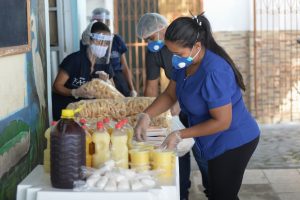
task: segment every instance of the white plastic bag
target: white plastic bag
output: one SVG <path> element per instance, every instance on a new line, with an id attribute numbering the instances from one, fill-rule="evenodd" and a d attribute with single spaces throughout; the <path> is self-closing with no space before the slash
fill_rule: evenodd
<path id="1" fill-rule="evenodd" d="M 191 150 L 195 142 L 193 138 L 185 138 L 187 139 L 183 139 L 177 146 L 176 152 L 179 157 L 183 156 Z M 185 128 L 183 124 L 180 121 L 179 116 L 173 116 L 171 122 L 172 120 L 172 127 L 171 125 L 172 131 L 172 132 L 178 130 L 184 129 Z"/>

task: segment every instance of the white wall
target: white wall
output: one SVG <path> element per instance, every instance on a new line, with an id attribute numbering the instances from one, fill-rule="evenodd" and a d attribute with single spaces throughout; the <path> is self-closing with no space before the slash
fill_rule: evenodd
<path id="1" fill-rule="evenodd" d="M 205 14 L 209 20 L 211 24 L 213 31 L 244 31 L 250 29 L 250 21 L 252 17 L 251 8 L 252 0 L 225 0 L 227 1 L 221 0 L 204 0 L 204 8 Z"/>
<path id="2" fill-rule="evenodd" d="M 204 0 L 204 10 L 206 15 L 210 21 L 212 26 L 213 31 L 240 31 L 253 30 L 254 25 L 253 24 L 254 21 L 253 0 Z M 300 15 L 295 13 L 299 12 L 300 4 L 292 3 L 296 1 L 257 1 L 256 10 L 256 21 L 257 25 L 256 26 L 257 30 L 295 30 L 299 29 Z M 265 13 L 259 13 L 261 9 Z M 270 10 L 266 13 L 267 8 Z"/>

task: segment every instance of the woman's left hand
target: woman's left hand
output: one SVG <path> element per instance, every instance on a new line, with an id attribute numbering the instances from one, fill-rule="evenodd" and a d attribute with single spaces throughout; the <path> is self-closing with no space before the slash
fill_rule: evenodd
<path id="1" fill-rule="evenodd" d="M 178 130 L 176 131 L 174 131 L 167 136 L 163 142 L 161 146 L 162 149 L 176 150 L 177 146 L 182 140 L 181 136 L 180 135 L 180 131 Z"/>

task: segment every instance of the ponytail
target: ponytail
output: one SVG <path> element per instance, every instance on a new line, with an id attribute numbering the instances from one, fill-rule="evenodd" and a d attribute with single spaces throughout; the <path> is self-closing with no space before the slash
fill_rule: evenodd
<path id="1" fill-rule="evenodd" d="M 227 61 L 230 65 L 235 75 L 237 83 L 242 90 L 246 90 L 242 75 L 237 68 L 235 64 L 231 58 L 227 53 L 222 47 L 218 45 L 213 37 L 210 24 L 207 18 L 202 14 L 199 15 L 192 18 L 188 17 L 180 17 L 173 21 L 169 26 L 166 31 L 165 36 L 165 40 L 170 40 L 168 41 L 174 42 L 184 47 L 192 48 L 196 42 L 200 42 L 205 48 L 213 52 L 221 57 Z"/>

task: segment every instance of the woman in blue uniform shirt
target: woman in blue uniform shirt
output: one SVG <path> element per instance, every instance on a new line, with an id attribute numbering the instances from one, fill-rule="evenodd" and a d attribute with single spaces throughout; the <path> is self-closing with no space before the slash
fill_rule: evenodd
<path id="1" fill-rule="evenodd" d="M 167 136 L 162 145 L 163 148 L 175 149 L 177 145 L 182 139 L 193 137 L 197 148 L 202 155 L 208 162 L 209 199 L 214 200 L 234 200 L 238 199 L 238 193 L 241 185 L 244 172 L 249 160 L 258 144 L 260 131 L 256 122 L 245 106 L 242 96 L 241 90 L 245 90 L 245 86 L 243 82 L 242 76 L 231 59 L 222 47 L 217 44 L 212 35 L 209 21 L 202 15 L 193 18 L 185 17 L 181 17 L 172 22 L 165 32 L 165 43 L 169 50 L 174 54 L 172 58 L 172 64 L 174 68 L 172 78 L 168 87 L 141 115 L 135 129 L 136 138 L 142 138 L 152 118 L 167 110 L 178 100 L 182 111 L 188 116 L 190 126 L 188 128 L 173 132 Z"/>
<path id="2" fill-rule="evenodd" d="M 93 78 L 100 78 L 104 80 L 111 79 L 111 83 L 114 75 L 113 70 L 110 64 L 103 63 L 103 64 L 96 63 L 96 59 L 103 58 L 107 53 L 112 41 L 112 36 L 108 27 L 101 22 L 91 22 L 82 35 L 82 44 L 79 51 L 73 53 L 66 57 L 60 65 L 58 74 L 53 84 L 52 101 L 53 120 L 59 120 L 61 111 L 63 109 L 70 103 L 78 101 L 82 99 L 93 98 L 94 96 L 93 92 L 84 90 L 82 86 Z"/>

